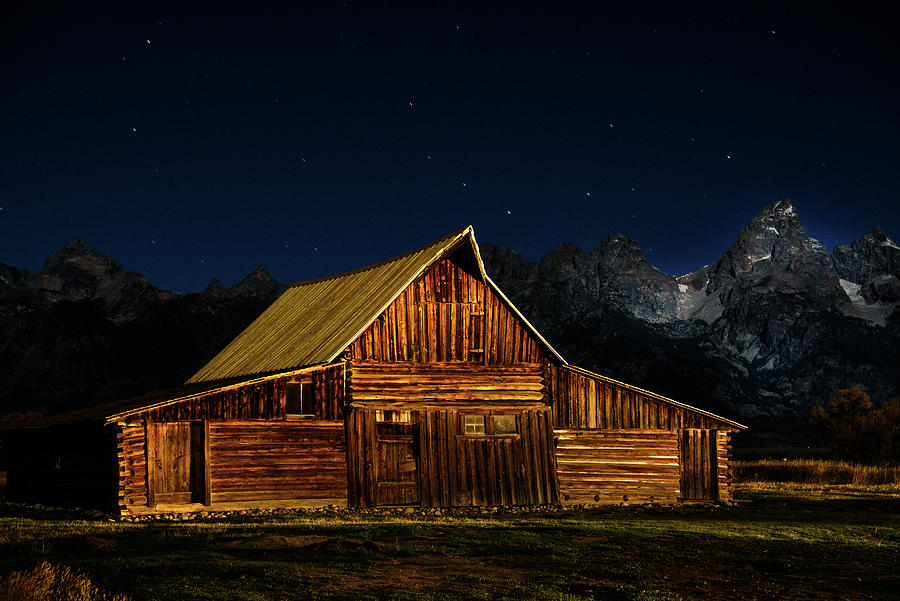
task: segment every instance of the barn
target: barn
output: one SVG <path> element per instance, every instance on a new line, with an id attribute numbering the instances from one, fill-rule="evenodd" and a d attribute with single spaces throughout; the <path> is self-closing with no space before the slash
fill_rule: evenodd
<path id="1" fill-rule="evenodd" d="M 486 275 L 471 226 L 409 253 L 349 272 L 294 284 L 183 386 L 51 418 L 37 427 L 7 432 L 9 498 L 34 502 L 116 506 L 121 515 L 327 505 L 362 507 L 407 505 L 429 507 L 563 504 L 716 502 L 731 500 L 730 437 L 745 427 L 733 421 L 567 363 Z"/>

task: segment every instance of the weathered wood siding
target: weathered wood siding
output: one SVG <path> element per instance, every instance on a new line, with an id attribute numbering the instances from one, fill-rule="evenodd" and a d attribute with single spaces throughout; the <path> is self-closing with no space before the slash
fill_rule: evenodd
<path id="1" fill-rule="evenodd" d="M 232 421 L 228 422 L 210 422 L 210 471 L 211 499 L 213 503 L 242 501 L 331 498 L 347 498 L 347 473 L 346 450 L 343 421 L 272 422 Z"/>
<path id="2" fill-rule="evenodd" d="M 540 363 L 544 358 L 544 351 L 538 340 L 505 305 L 502 300 L 475 275 L 455 262 L 452 257 L 440 260 L 402 292 L 399 297 L 350 345 L 350 358 L 355 361 L 471 362 L 491 365 L 525 363 Z"/>
<path id="3" fill-rule="evenodd" d="M 558 502 L 555 464 L 552 452 L 552 429 L 549 409 L 540 406 L 525 410 L 495 405 L 490 411 L 470 404 L 451 409 L 431 409 L 412 412 L 411 430 L 417 431 L 418 443 L 417 448 L 418 500 L 423 507 L 443 507 L 467 505 L 526 505 Z M 381 425 L 375 421 L 375 409 L 353 408 L 348 417 L 347 426 L 349 465 L 349 501 L 351 506 L 361 507 L 379 504 L 379 466 L 380 460 L 376 439 Z M 493 412 L 515 413 L 517 422 L 517 433 L 508 435 L 464 435 L 460 424 L 465 414 L 485 415 L 488 420 Z"/>
<path id="4" fill-rule="evenodd" d="M 679 484 L 680 480 L 678 436 L 676 431 L 652 429 L 606 429 L 602 430 L 557 430 L 556 456 L 561 500 L 564 504 L 644 503 L 648 502 L 675 503 L 680 496 Z"/>
<path id="5" fill-rule="evenodd" d="M 683 500 L 700 501 L 718 501 L 719 484 L 718 473 L 719 463 L 717 455 L 717 438 L 715 430 L 687 428 L 679 431 L 679 451 L 681 467 L 681 484 L 682 496 Z"/>
<path id="6" fill-rule="evenodd" d="M 731 455 L 731 432 L 719 430 L 716 434 L 717 470 L 717 479 L 718 497 L 720 501 L 729 502 L 733 500 L 732 488 L 733 482 L 732 476 Z"/>
<path id="7" fill-rule="evenodd" d="M 350 401 L 358 405 L 368 401 L 377 402 L 379 407 L 386 406 L 382 401 L 391 401 L 401 404 L 405 402 L 474 400 L 481 401 L 541 401 L 546 393 L 540 364 L 530 364 L 487 366 L 455 363 L 394 363 L 362 362 L 351 364 L 348 376 Z"/>
<path id="8" fill-rule="evenodd" d="M 119 493 L 118 498 L 120 511 L 125 512 L 132 506 L 146 506 L 148 502 L 145 426 L 141 425 L 131 425 L 117 424 L 116 428 L 118 461 L 119 469 Z"/>
<path id="9" fill-rule="evenodd" d="M 147 421 L 158 422 L 175 422 L 209 420 L 219 421 L 264 419 L 269 420 L 285 420 L 285 389 L 288 382 L 313 383 L 316 419 L 327 420 L 339 420 L 343 418 L 344 404 L 344 365 L 340 363 L 298 373 L 230 387 L 226 389 L 196 396 L 182 401 L 138 412 L 128 416 L 125 421 L 133 424 Z"/>
<path id="10" fill-rule="evenodd" d="M 550 368 L 550 393 L 553 398 L 553 412 L 554 424 L 557 429 L 658 429 L 675 430 L 683 428 L 729 428 L 713 418 L 667 402 L 626 386 L 590 377 L 554 363 Z"/>

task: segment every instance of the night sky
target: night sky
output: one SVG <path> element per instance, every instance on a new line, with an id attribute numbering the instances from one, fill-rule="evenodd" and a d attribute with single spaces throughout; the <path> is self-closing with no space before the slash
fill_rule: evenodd
<path id="1" fill-rule="evenodd" d="M 564 240 L 588 249 L 613 232 L 625 233 L 644 247 L 651 262 L 667 273 L 681 274 L 716 260 L 754 215 L 767 204 L 790 196 L 811 234 L 830 247 L 849 242 L 878 226 L 900 237 L 900 53 L 891 15 L 844 13 L 823 8 L 741 8 L 668 3 L 633 12 L 515 4 L 487 9 L 341 2 L 318 8 L 253 14 L 145 13 L 114 9 L 31 4 L 30 12 L 4 13 L 0 50 L 0 262 L 37 271 L 45 259 L 70 240 L 81 239 L 162 287 L 187 292 L 201 290 L 213 276 L 232 286 L 257 264 L 264 264 L 279 281 L 290 282 L 350 269 L 404 252 L 471 223 L 480 242 L 495 242 L 534 261 Z"/>

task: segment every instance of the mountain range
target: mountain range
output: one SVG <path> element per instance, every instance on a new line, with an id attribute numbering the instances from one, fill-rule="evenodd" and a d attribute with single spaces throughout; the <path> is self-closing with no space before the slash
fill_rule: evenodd
<path id="1" fill-rule="evenodd" d="M 837 387 L 861 386 L 877 400 L 896 395 L 899 388 L 900 312 L 900 246 L 880 228 L 831 253 L 808 234 L 791 201 L 783 199 L 760 212 L 716 262 L 679 277 L 665 274 L 648 262 L 642 248 L 622 234 L 611 234 L 588 252 L 570 243 L 562 243 L 536 263 L 527 261 L 514 251 L 487 243 L 480 246 L 487 272 L 523 312 L 569 361 L 703 408 L 741 417 L 805 415 L 811 405 L 827 400 Z M 285 289 L 261 265 L 230 289 L 214 279 L 203 292 L 184 295 L 154 287 L 147 279 L 77 240 L 60 249 L 36 274 L 0 263 L 0 413 L 31 410 L 50 413 L 180 384 L 225 345 Z"/>

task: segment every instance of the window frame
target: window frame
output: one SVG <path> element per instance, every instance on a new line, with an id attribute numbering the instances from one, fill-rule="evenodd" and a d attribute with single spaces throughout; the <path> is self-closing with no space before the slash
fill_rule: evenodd
<path id="1" fill-rule="evenodd" d="M 481 439 L 484 438 L 509 438 L 513 439 L 520 438 L 520 422 L 519 418 L 520 412 L 511 410 L 498 410 L 476 411 L 468 410 L 470 411 L 460 411 L 459 430 L 457 436 L 461 438 Z M 515 433 L 495 433 L 494 417 L 511 416 L 515 419 Z M 465 418 L 471 416 L 479 416 L 483 418 L 484 428 L 484 433 L 470 434 L 466 432 Z"/>
<path id="2" fill-rule="evenodd" d="M 286 383 L 284 408 L 286 419 L 293 420 L 307 420 L 316 419 L 316 412 L 313 382 L 299 381 L 290 381 Z M 289 397 L 292 393 L 287 388 L 297 387 L 297 406 L 298 412 L 289 412 Z M 303 411 L 307 408 L 307 412 Z"/>

